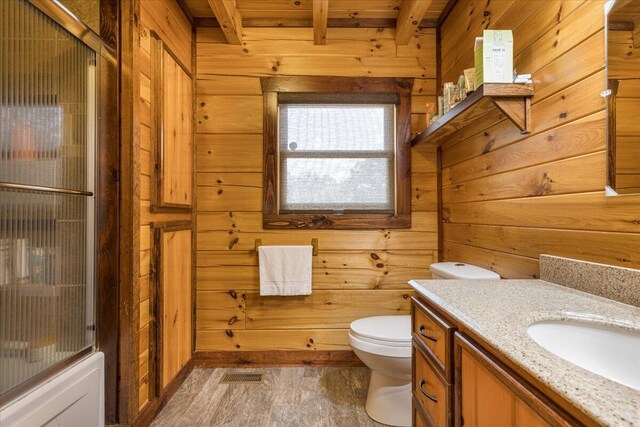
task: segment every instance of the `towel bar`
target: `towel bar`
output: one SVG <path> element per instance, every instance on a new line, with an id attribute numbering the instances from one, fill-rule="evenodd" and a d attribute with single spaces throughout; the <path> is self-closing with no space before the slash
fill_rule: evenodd
<path id="1" fill-rule="evenodd" d="M 313 248 L 312 256 L 317 256 L 318 254 L 318 239 L 316 238 L 312 238 L 311 240 L 311 244 Z M 263 245 L 262 244 L 262 239 L 255 239 L 255 249 L 256 253 L 258 252 L 258 248 Z"/>

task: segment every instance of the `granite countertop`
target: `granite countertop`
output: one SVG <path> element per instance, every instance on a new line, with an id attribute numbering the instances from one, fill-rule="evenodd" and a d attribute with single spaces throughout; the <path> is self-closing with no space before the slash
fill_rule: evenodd
<path id="1" fill-rule="evenodd" d="M 640 426 L 640 391 L 625 386 L 579 367 L 544 349 L 527 334 L 527 327 L 534 322 L 545 320 L 589 320 L 600 324 L 615 325 L 627 329 L 640 330 L 640 308 L 540 280 L 413 280 L 408 283 L 419 293 L 489 344 L 506 357 L 600 423 L 613 426 Z"/>

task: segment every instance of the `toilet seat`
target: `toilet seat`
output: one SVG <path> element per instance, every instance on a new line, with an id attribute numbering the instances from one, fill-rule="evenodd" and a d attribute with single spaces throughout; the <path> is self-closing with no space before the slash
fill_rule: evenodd
<path id="1" fill-rule="evenodd" d="M 349 335 L 349 342 L 351 346 L 358 349 L 369 353 L 392 357 L 411 357 L 411 321 L 410 316 L 403 315 L 401 316 L 378 316 L 359 319 L 351 323 Z"/>

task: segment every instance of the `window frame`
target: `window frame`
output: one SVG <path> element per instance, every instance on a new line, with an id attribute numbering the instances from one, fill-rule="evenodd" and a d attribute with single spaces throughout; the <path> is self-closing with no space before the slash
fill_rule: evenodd
<path id="1" fill-rule="evenodd" d="M 261 79 L 263 98 L 263 228 L 270 229 L 403 229 L 411 227 L 411 95 L 413 84 L 413 78 L 361 78 L 339 77 L 266 77 Z M 279 176 L 280 167 L 279 150 L 279 93 L 324 94 L 396 94 L 398 99 L 396 107 L 395 156 L 395 213 L 311 213 L 307 212 L 279 213 L 279 193 L 280 189 Z"/>

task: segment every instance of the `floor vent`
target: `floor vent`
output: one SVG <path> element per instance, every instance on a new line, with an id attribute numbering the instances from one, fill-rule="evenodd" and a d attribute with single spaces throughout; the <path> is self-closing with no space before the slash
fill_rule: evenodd
<path id="1" fill-rule="evenodd" d="M 225 384 L 258 384 L 263 382 L 264 373 L 227 373 L 221 379 L 220 383 Z"/>

